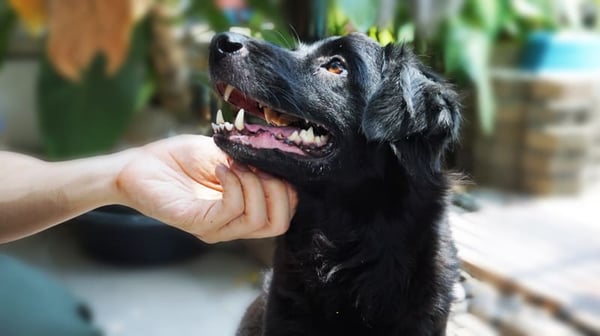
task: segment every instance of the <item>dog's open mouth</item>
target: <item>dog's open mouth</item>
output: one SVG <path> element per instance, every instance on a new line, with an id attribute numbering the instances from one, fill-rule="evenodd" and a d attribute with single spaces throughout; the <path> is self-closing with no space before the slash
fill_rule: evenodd
<path id="1" fill-rule="evenodd" d="M 221 82 L 216 85 L 216 89 L 225 101 L 239 109 L 233 123 L 226 122 L 221 111 L 217 112 L 216 122 L 211 125 L 215 134 L 226 137 L 230 141 L 257 149 L 274 149 L 303 156 L 322 157 L 328 154 L 332 148 L 331 136 L 324 126 L 318 124 L 269 107 L 268 103 L 262 102 L 250 97 L 231 85 Z M 246 118 L 246 113 L 259 118 Z"/>

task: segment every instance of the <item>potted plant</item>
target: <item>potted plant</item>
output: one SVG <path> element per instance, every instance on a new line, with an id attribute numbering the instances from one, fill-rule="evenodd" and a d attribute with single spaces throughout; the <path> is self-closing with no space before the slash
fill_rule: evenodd
<path id="1" fill-rule="evenodd" d="M 12 32 L 19 21 L 33 35 L 37 37 L 40 45 L 38 74 L 36 88 L 37 112 L 45 157 L 55 161 L 110 152 L 121 141 L 133 118 L 147 103 L 154 91 L 157 76 L 152 61 L 153 28 L 148 15 L 155 1 L 91 0 L 72 2 L 36 0 L 28 1 L 11 0 L 0 3 L 0 63 L 6 53 Z M 197 239 L 128 208 L 112 206 L 98 209 L 75 219 L 83 248 L 96 258 L 115 263 L 146 264 L 169 261 L 193 254 L 203 246 Z"/>

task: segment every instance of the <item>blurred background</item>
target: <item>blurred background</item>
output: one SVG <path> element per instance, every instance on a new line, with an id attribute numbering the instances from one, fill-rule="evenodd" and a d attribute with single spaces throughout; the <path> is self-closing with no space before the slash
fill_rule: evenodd
<path id="1" fill-rule="evenodd" d="M 359 31 L 382 43 L 410 44 L 423 62 L 445 76 L 460 93 L 464 120 L 461 141 L 447 157 L 447 168 L 460 174 L 452 198 L 451 222 L 464 269 L 449 327 L 448 335 L 600 335 L 600 55 L 600 0 L 331 0 L 327 1 L 255 0 L 0 0 L 0 148 L 26 153 L 49 160 L 60 160 L 110 152 L 182 133 L 210 134 L 210 121 L 220 104 L 210 88 L 207 72 L 208 45 L 215 32 L 233 30 L 291 48 L 298 43 Z M 0 336 L 61 335 L 232 335 L 243 312 L 259 290 L 262 271 L 269 265 L 273 242 L 266 240 L 206 246 L 191 237 L 126 208 L 106 207 L 29 238 L 0 246 Z M 17 320 L 23 329 L 6 329 Z"/>

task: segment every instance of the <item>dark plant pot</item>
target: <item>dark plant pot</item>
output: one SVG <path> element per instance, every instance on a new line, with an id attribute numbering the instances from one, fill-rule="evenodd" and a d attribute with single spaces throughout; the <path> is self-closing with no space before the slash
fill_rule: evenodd
<path id="1" fill-rule="evenodd" d="M 195 256 L 207 246 L 195 237 L 142 214 L 132 209 L 121 206 L 106 206 L 80 216 L 74 220 L 77 224 L 77 230 L 83 250 L 94 259 L 107 263 L 126 266 L 149 266 L 165 264 L 183 260 Z"/>

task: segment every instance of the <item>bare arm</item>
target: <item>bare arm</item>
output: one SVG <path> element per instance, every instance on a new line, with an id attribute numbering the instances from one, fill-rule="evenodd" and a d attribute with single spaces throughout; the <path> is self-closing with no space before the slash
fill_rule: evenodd
<path id="1" fill-rule="evenodd" d="M 236 166 L 227 169 L 227 157 L 214 146 L 211 138 L 199 136 L 181 136 L 114 154 L 64 162 L 50 163 L 14 153 L 0 152 L 0 243 L 13 240 L 38 232 L 97 207 L 110 204 L 124 204 L 171 225 L 194 234 L 204 241 L 215 242 L 241 238 L 257 238 L 281 234 L 287 229 L 296 204 L 295 193 L 286 183 L 261 173 L 255 174 L 244 167 Z"/>
<path id="2" fill-rule="evenodd" d="M 42 230 L 76 216 L 93 208 L 108 204 L 117 199 L 117 190 L 111 181 L 125 162 L 125 155 L 120 154 L 110 157 L 101 157 L 57 163 L 46 162 L 22 155 L 8 152 L 0 152 L 0 178 L 2 182 L 0 186 L 0 242 L 10 241 Z"/>

